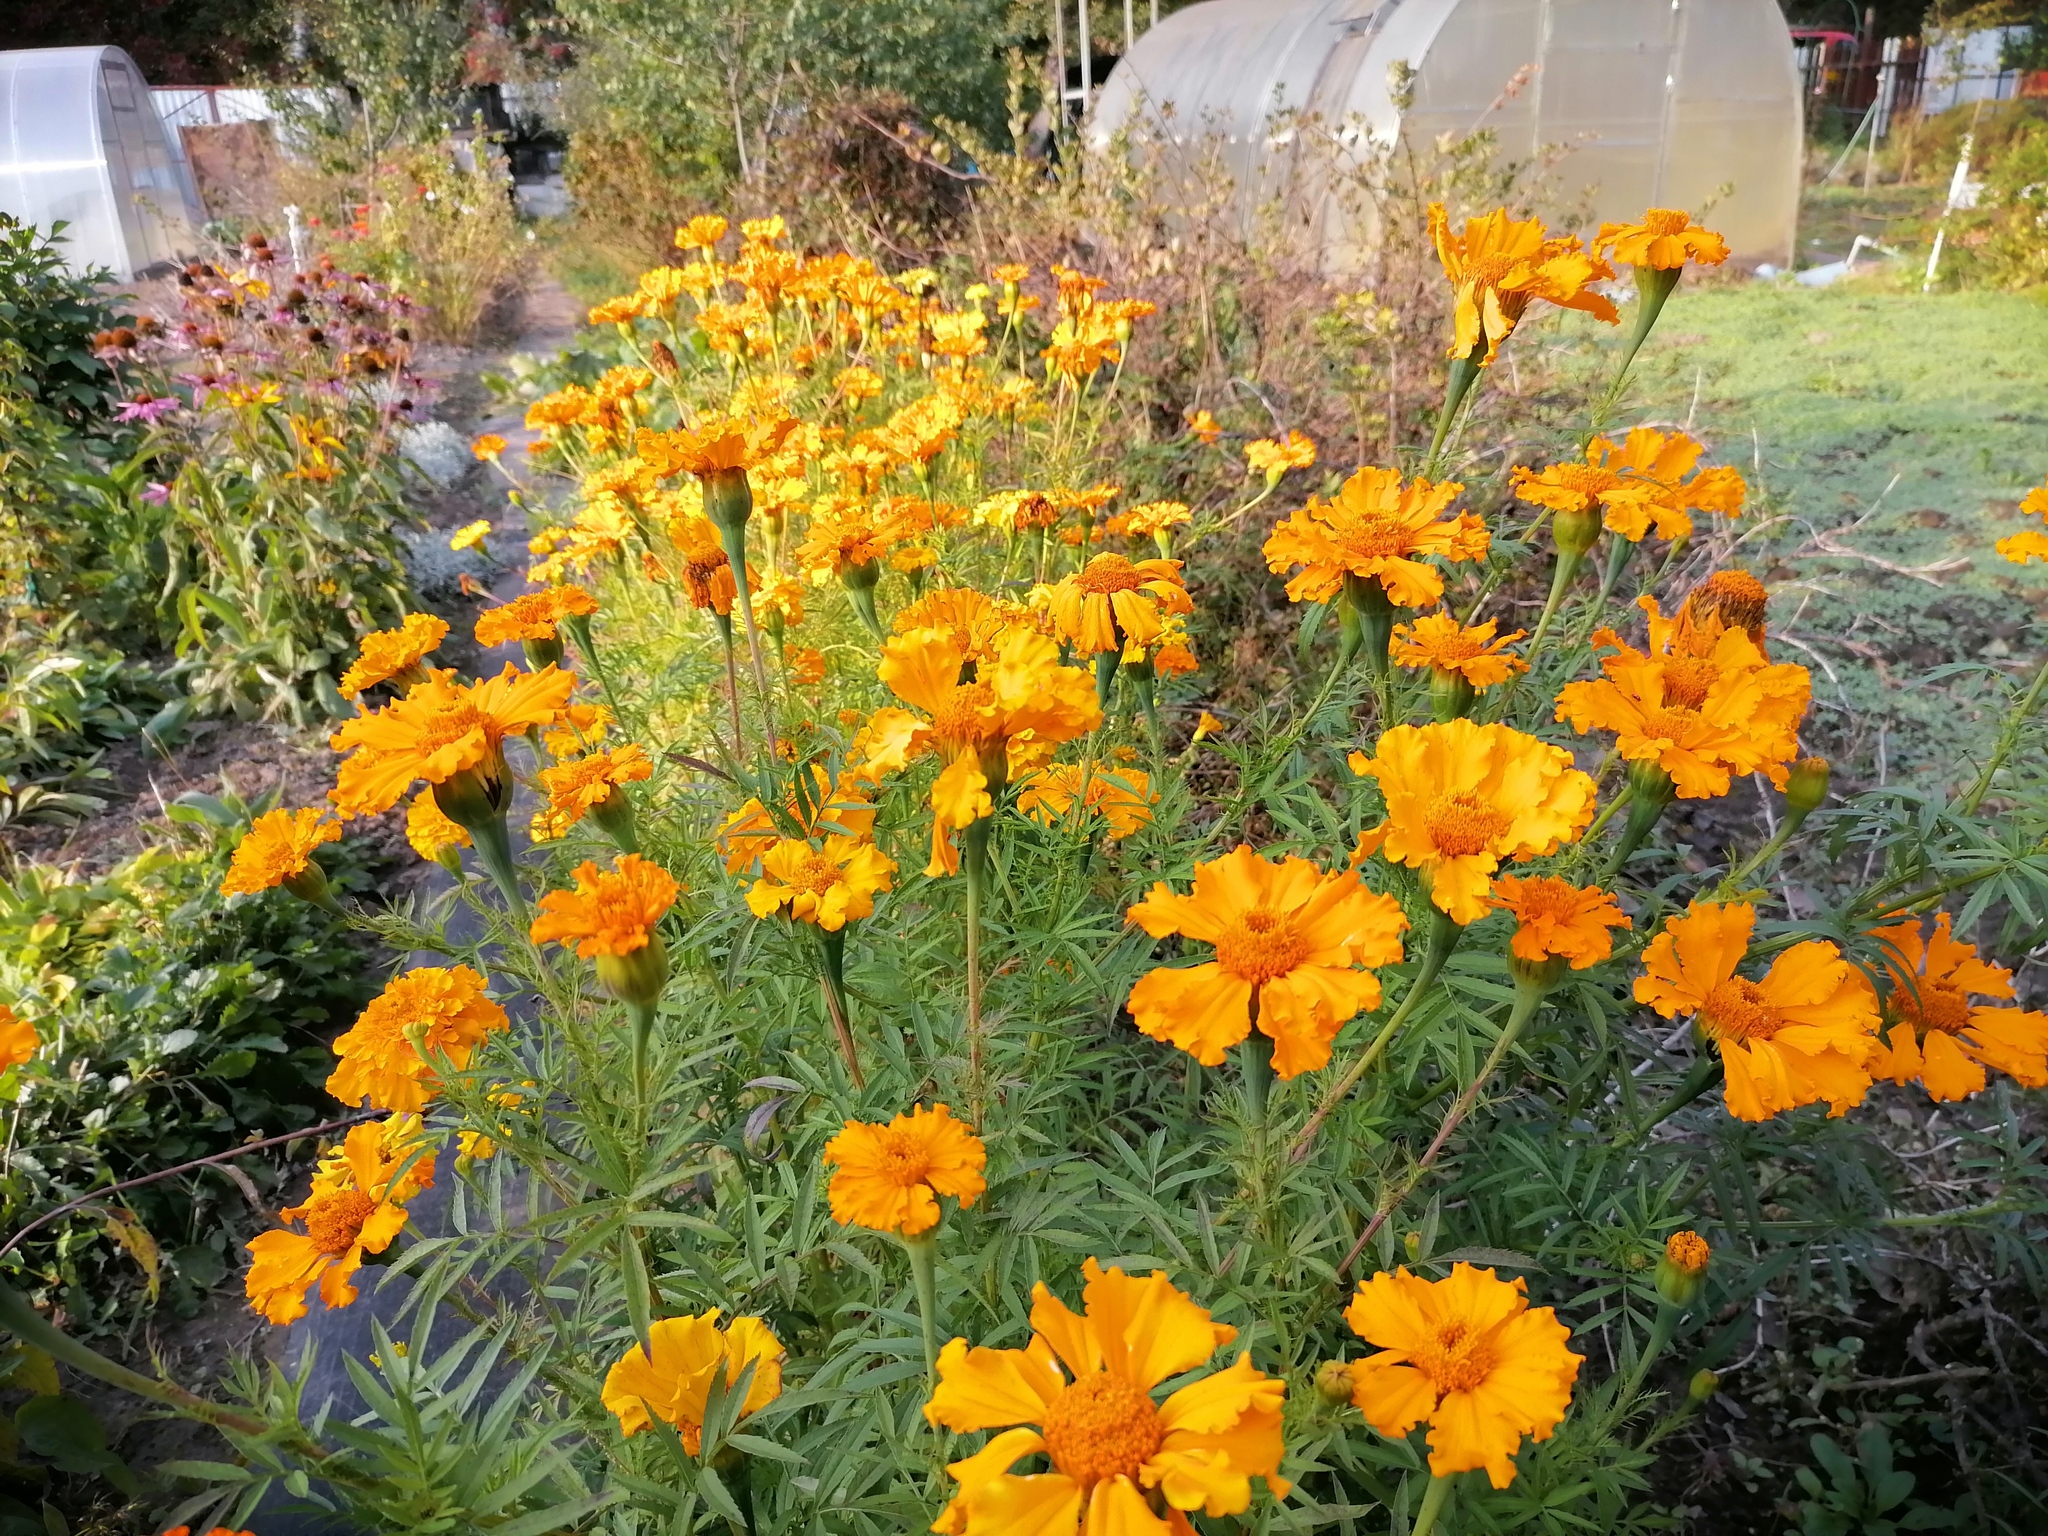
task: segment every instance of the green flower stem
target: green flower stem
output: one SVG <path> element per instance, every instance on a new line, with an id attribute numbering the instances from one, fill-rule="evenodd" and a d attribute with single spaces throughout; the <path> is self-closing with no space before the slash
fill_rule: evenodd
<path id="1" fill-rule="evenodd" d="M 523 936 L 530 926 L 530 914 L 511 849 L 509 835 L 504 818 L 500 815 L 469 827 L 477 857 L 505 900 L 509 912 Z"/>
<path id="2" fill-rule="evenodd" d="M 1614 381 L 1602 401 L 1602 416 L 1619 399 L 1635 360 L 1682 275 L 1683 268 L 1661 269 L 1638 265 L 1635 269 L 1638 294 L 1636 321 Z"/>
<path id="3" fill-rule="evenodd" d="M 636 853 L 640 851 L 631 799 L 623 785 L 613 785 L 606 797 L 591 809 L 591 817 L 623 853 Z"/>
<path id="4" fill-rule="evenodd" d="M 1254 1129 L 1263 1130 L 1266 1123 L 1272 1073 L 1273 1040 L 1255 1027 L 1237 1052 L 1247 1121 Z M 1256 988 L 1249 1005 L 1255 1017 L 1259 1007 Z"/>
<path id="5" fill-rule="evenodd" d="M 1428 1536 L 1433 1531 L 1451 1490 L 1451 1478 L 1433 1475 L 1411 1531 L 1411 1536 Z"/>
<path id="6" fill-rule="evenodd" d="M 932 1232 L 903 1236 L 901 1240 L 909 1257 L 921 1329 L 924 1354 L 930 1381 L 935 1388 L 938 1381 L 938 1310 L 936 1286 L 936 1239 Z"/>
<path id="7" fill-rule="evenodd" d="M 983 985 L 981 955 L 982 914 L 987 876 L 988 845 L 993 823 L 993 815 L 977 818 L 963 833 L 962 864 L 966 882 L 965 925 L 965 960 L 967 987 L 968 1100 L 970 1124 L 978 1128 L 984 1115 L 986 1092 L 983 1027 Z"/>
<path id="8" fill-rule="evenodd" d="M 1781 850 L 1796 828 L 1797 822 L 1788 815 L 1781 820 L 1778 830 L 1762 845 L 1738 865 L 1732 868 L 1719 884 L 1711 899 L 1722 900 L 1727 898 L 1756 870 L 1761 867 Z"/>
<path id="9" fill-rule="evenodd" d="M 1616 1414 L 1624 1412 L 1637 1396 L 1648 1371 L 1672 1340 L 1684 1309 L 1660 1299 L 1657 1315 L 1648 1338 L 1613 1405 Z"/>
<path id="10" fill-rule="evenodd" d="M 1559 548 L 1551 589 L 1525 653 L 1533 657 L 1541 647 L 1565 594 L 1574 580 L 1585 556 L 1585 551 L 1568 548 Z"/>
<path id="11" fill-rule="evenodd" d="M 615 718 L 624 726 L 628 719 L 621 709 L 599 651 L 594 642 L 587 615 L 569 615 L 562 620 L 562 626 L 568 629 L 580 654 L 589 665 Z"/>
<path id="12" fill-rule="evenodd" d="M 1585 643 L 1607 608 L 1608 603 L 1638 546 L 1618 535 L 1611 535 L 1597 598 L 1570 639 L 1574 647 Z"/>
<path id="13" fill-rule="evenodd" d="M 1093 674 L 1098 708 L 1107 715 L 1113 688 L 1121 657 L 1119 649 L 1108 649 L 1096 653 L 1093 659 Z"/>
<path id="14" fill-rule="evenodd" d="M 1422 478 L 1434 479 L 1439 468 L 1441 454 L 1460 409 L 1480 375 L 1485 343 L 1483 337 L 1467 355 L 1452 362 L 1448 371 L 1445 399 L 1436 426 L 1427 456 L 1419 473 Z"/>
<path id="15" fill-rule="evenodd" d="M 1633 794 L 1624 831 L 1598 881 L 1602 885 L 1611 885 L 1630 857 L 1648 836 L 1672 798 L 1667 779 L 1664 792 L 1660 794 L 1644 792 L 1632 783 Z"/>
<path id="16" fill-rule="evenodd" d="M 733 736 L 733 753 L 735 761 L 745 758 L 745 740 L 739 704 L 733 628 L 729 614 L 714 614 L 722 645 L 728 688 L 728 698 Z"/>
<path id="17" fill-rule="evenodd" d="M 1416 977 L 1397 1008 L 1361 1057 L 1331 1089 L 1290 1148 L 1290 1161 L 1298 1163 L 1308 1156 L 1319 1129 L 1382 1055 L 1393 1038 L 1432 987 L 1465 930 L 1438 909 L 1432 908 L 1433 920 L 1423 961 Z"/>
<path id="18" fill-rule="evenodd" d="M 2003 723 L 1993 754 L 1964 798 L 1960 808 L 1966 814 L 1974 814 L 1992 786 L 1996 775 L 2018 745 L 2022 730 L 2039 706 L 2048 683 L 2048 661 L 2044 661 L 2025 696 Z"/>
<path id="19" fill-rule="evenodd" d="M 649 1049 L 655 1024 L 656 1008 L 652 1002 L 631 1001 L 627 1004 L 630 1021 L 631 1069 L 637 1103 L 642 1121 L 647 1118 L 651 1093 L 648 1066 Z"/>
<path id="20" fill-rule="evenodd" d="M 845 930 L 832 931 L 816 929 L 822 953 L 821 984 L 828 1011 L 855 1089 L 865 1089 L 865 1078 L 858 1059 L 855 1039 L 851 1031 L 844 978 Z"/>
<path id="21" fill-rule="evenodd" d="M 1721 1081 L 1723 1074 L 1723 1063 L 1717 1051 L 1709 1051 L 1702 1054 L 1671 1096 L 1652 1117 L 1627 1132 L 1614 1143 L 1617 1150 L 1624 1149 L 1642 1140 L 1657 1126 L 1698 1099 Z"/>

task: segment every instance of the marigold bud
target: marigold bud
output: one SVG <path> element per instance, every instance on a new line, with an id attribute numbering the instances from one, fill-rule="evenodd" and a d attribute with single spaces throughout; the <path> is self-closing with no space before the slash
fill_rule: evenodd
<path id="1" fill-rule="evenodd" d="M 1324 1362 L 1318 1369 L 1315 1380 L 1315 1389 L 1319 1397 L 1331 1407 L 1340 1407 L 1349 1404 L 1353 1396 L 1353 1380 L 1350 1363 L 1333 1360 Z"/>
<path id="2" fill-rule="evenodd" d="M 753 501 L 747 473 L 743 468 L 719 469 L 702 477 L 705 514 L 723 533 L 732 534 L 743 530 L 752 513 Z"/>
<path id="3" fill-rule="evenodd" d="M 1787 817 L 1796 825 L 1824 803 L 1829 793 L 1831 773 L 1829 762 L 1823 757 L 1812 756 L 1798 759 L 1789 770 L 1785 792 Z"/>
<path id="4" fill-rule="evenodd" d="M 629 1004 L 651 1006 L 659 1000 L 669 978 L 669 965 L 661 935 L 650 927 L 646 943 L 622 955 L 601 954 L 593 958 L 599 983 L 612 995 Z"/>
<path id="5" fill-rule="evenodd" d="M 1657 1268 L 1655 1283 L 1660 1299 L 1675 1307 L 1688 1307 L 1697 1299 L 1704 1286 L 1704 1277 L 1710 1256 L 1709 1245 L 1697 1232 L 1687 1229 L 1673 1233 L 1666 1243 L 1663 1257 Z"/>
<path id="6" fill-rule="evenodd" d="M 1596 507 L 1581 511 L 1560 511 L 1555 514 L 1552 524 L 1553 540 L 1561 554 L 1584 555 L 1597 541 L 1601 531 L 1601 513 Z"/>
<path id="7" fill-rule="evenodd" d="M 1720 1381 L 1718 1374 L 1708 1369 L 1700 1369 L 1691 1379 L 1688 1389 L 1688 1399 L 1695 1404 L 1703 1404 L 1717 1392 Z"/>
<path id="8" fill-rule="evenodd" d="M 656 341 L 650 351 L 650 363 L 653 371 L 665 382 L 674 382 L 680 375 L 680 368 L 673 352 L 665 342 Z"/>
<path id="9" fill-rule="evenodd" d="M 545 637 L 529 638 L 522 641 L 522 648 L 529 670 L 539 672 L 550 666 L 558 666 L 564 658 L 564 645 L 557 636 L 550 635 Z"/>
<path id="10" fill-rule="evenodd" d="M 1403 1244 L 1410 1263 L 1419 1262 L 1422 1256 L 1423 1244 L 1422 1233 L 1412 1230 L 1404 1235 Z"/>

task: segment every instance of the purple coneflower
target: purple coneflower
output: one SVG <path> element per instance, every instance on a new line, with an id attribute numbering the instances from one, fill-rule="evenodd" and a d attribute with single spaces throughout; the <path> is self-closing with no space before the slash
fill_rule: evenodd
<path id="1" fill-rule="evenodd" d="M 177 396 L 154 397 L 145 393 L 132 400 L 122 401 L 116 414 L 116 421 L 124 423 L 138 421 L 151 424 L 162 417 L 179 409 L 182 403 Z"/>

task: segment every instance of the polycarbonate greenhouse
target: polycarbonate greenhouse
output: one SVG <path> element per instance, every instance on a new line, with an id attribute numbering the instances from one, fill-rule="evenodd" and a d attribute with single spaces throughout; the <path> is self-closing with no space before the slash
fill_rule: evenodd
<path id="1" fill-rule="evenodd" d="M 1322 195 L 1321 165 L 1361 165 L 1404 137 L 1412 146 L 1492 128 L 1502 156 L 1521 160 L 1553 147 L 1570 150 L 1553 174 L 1565 202 L 1589 188 L 1595 217 L 1633 220 L 1648 206 L 1705 208 L 1740 260 L 1789 265 L 1797 223 L 1802 133 L 1801 82 L 1778 0 L 1209 0 L 1172 14 L 1142 36 L 1110 75 L 1093 106 L 1088 143 L 1100 152 L 1126 132 L 1133 147 L 1157 146 L 1170 173 L 1191 175 L 1193 157 L 1218 153 L 1236 181 L 1242 214 L 1281 196 L 1296 216 L 1316 224 L 1333 259 L 1373 236 L 1341 200 Z M 1304 127 L 1329 134 L 1334 155 L 1309 156 Z M 1407 111 L 1395 102 L 1398 64 L 1411 70 Z"/>
<path id="2" fill-rule="evenodd" d="M 59 220 L 67 224 L 63 254 L 74 270 L 103 265 L 122 281 L 193 253 L 204 216 L 181 144 L 164 129 L 140 70 L 123 50 L 111 46 L 0 52 L 0 210 L 46 229 Z"/>

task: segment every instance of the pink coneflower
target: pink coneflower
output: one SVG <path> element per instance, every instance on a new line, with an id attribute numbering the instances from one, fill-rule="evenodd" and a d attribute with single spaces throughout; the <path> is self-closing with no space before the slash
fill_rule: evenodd
<path id="1" fill-rule="evenodd" d="M 149 481 L 140 494 L 143 501 L 152 505 L 163 505 L 168 501 L 171 491 L 165 483 Z"/>
<path id="2" fill-rule="evenodd" d="M 139 421 L 149 424 L 181 408 L 182 402 L 177 396 L 154 397 L 145 393 L 131 400 L 121 402 L 116 414 L 116 420 L 123 423 Z"/>

